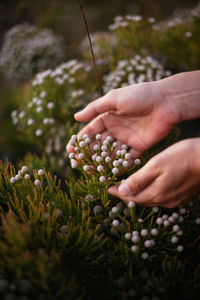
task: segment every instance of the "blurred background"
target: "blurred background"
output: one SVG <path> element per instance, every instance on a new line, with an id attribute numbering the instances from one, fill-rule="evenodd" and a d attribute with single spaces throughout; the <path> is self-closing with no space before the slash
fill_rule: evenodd
<path id="1" fill-rule="evenodd" d="M 27 150 L 34 150 L 34 143 L 30 144 L 28 140 L 21 137 L 21 133 L 18 133 L 11 122 L 11 112 L 19 107 L 21 102 L 23 102 L 30 84 L 30 81 L 36 73 L 40 70 L 36 62 L 34 68 L 30 65 L 27 57 L 31 55 L 32 46 L 39 49 L 41 56 L 41 45 L 38 43 L 47 43 L 48 60 L 39 61 L 39 65 L 42 70 L 53 68 L 60 63 L 73 58 L 81 58 L 80 49 L 81 42 L 86 35 L 85 27 L 78 3 L 78 0 L 50 0 L 52 1 L 40 0 L 31 1 L 25 0 L 0 0 L 0 42 L 2 66 L 0 66 L 0 158 L 4 159 L 7 157 L 13 161 L 23 156 Z M 197 0 L 133 0 L 82 0 L 82 3 L 91 33 L 104 31 L 108 31 L 108 26 L 113 23 L 113 18 L 118 15 L 140 15 L 144 17 L 153 17 L 159 22 L 172 16 L 177 10 L 190 9 L 199 3 Z M 26 38 L 35 34 L 35 32 L 40 32 L 40 42 L 36 39 L 32 39 L 32 45 L 29 43 L 29 51 L 20 44 L 20 53 L 24 53 L 23 57 L 14 58 L 8 55 L 11 48 L 15 49 L 15 55 L 17 55 L 18 47 L 20 40 L 16 40 L 13 37 L 16 32 L 20 32 L 19 39 L 23 37 L 23 30 L 26 30 Z M 54 45 L 55 52 L 51 53 L 52 45 Z M 22 28 L 16 26 L 26 23 L 30 25 L 22 25 Z M 37 54 L 31 59 L 37 61 Z M 45 28 L 51 29 L 49 31 L 41 31 Z M 46 36 L 49 36 L 48 40 L 44 40 Z M 184 66 L 182 70 L 188 70 Z M 17 72 L 21 67 L 21 73 Z"/>
<path id="2" fill-rule="evenodd" d="M 1 43 L 4 34 L 6 31 L 16 24 L 20 24 L 26 22 L 42 27 L 47 27 L 53 29 L 55 33 L 62 35 L 65 41 L 65 49 L 67 57 L 74 57 L 77 53 L 77 48 L 81 40 L 86 34 L 80 9 L 78 4 L 78 0 L 53 0 L 49 1 L 43 0 L 35 0 L 34 2 L 25 0 L 0 0 L 0 35 Z M 83 5 L 89 26 L 91 32 L 106 30 L 108 26 L 116 15 L 124 15 L 129 14 L 153 17 L 159 20 L 167 18 L 177 9 L 186 8 L 191 8 L 198 3 L 198 0 L 144 0 L 100 0 L 82 0 L 82 5 Z"/>

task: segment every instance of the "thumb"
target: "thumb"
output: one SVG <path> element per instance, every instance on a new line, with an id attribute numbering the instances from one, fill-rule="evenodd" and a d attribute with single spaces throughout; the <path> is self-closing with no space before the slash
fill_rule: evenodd
<path id="1" fill-rule="evenodd" d="M 111 110 L 115 110 L 116 108 L 116 101 L 117 103 L 116 96 L 116 91 L 112 90 L 112 91 L 108 93 L 104 96 L 94 101 L 89 104 L 81 111 L 75 114 L 75 119 L 78 121 L 83 122 L 87 122 L 91 120 L 97 116 L 98 115 L 106 112 Z"/>
<path id="2" fill-rule="evenodd" d="M 143 167 L 135 173 L 127 178 L 125 181 L 124 180 L 120 186 L 119 185 L 118 191 L 119 195 L 124 196 L 129 196 L 134 195 L 139 193 L 147 187 L 158 175 L 159 174 L 158 169 L 156 169 L 154 165 L 149 162 Z"/>

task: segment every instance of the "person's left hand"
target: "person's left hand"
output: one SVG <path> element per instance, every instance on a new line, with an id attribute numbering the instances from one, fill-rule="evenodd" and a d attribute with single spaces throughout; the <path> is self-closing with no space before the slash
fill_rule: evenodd
<path id="1" fill-rule="evenodd" d="M 171 146 L 155 156 L 147 162 L 145 166 L 129 177 L 119 186 L 111 186 L 108 191 L 111 194 L 120 198 L 126 202 L 133 201 L 139 204 L 147 206 L 163 206 L 169 208 L 175 207 L 196 194 L 200 189 L 200 138 L 194 138 L 181 141 Z"/>

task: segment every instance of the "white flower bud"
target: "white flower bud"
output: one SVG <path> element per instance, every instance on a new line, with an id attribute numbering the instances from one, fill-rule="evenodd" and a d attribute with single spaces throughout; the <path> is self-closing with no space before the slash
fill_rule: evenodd
<path id="1" fill-rule="evenodd" d="M 99 179 L 100 182 L 105 182 L 106 180 L 105 176 L 101 176 Z"/>
<path id="2" fill-rule="evenodd" d="M 119 221 L 117 220 L 113 220 L 112 223 L 113 226 L 115 227 L 119 226 Z"/>
<path id="3" fill-rule="evenodd" d="M 140 239 L 139 240 L 139 235 L 133 235 L 131 240 L 132 240 L 133 243 L 138 243 Z"/>
<path id="4" fill-rule="evenodd" d="M 118 147 L 118 143 L 116 142 L 115 141 L 112 145 L 113 148 L 117 148 Z"/>
<path id="5" fill-rule="evenodd" d="M 101 134 L 97 134 L 96 136 L 96 140 L 101 140 L 102 139 L 102 135 Z"/>
<path id="6" fill-rule="evenodd" d="M 112 137 L 111 136 L 107 136 L 106 139 L 109 143 L 110 142 L 112 141 Z"/>
<path id="7" fill-rule="evenodd" d="M 157 207 L 153 207 L 152 209 L 154 213 L 157 213 L 159 210 L 159 208 Z"/>
<path id="8" fill-rule="evenodd" d="M 103 145 L 101 148 L 102 151 L 107 151 L 107 149 L 108 149 L 106 145 Z"/>
<path id="9" fill-rule="evenodd" d="M 97 167 L 97 171 L 100 172 L 104 171 L 104 167 L 101 165 L 100 165 Z"/>
<path id="10" fill-rule="evenodd" d="M 200 225 L 200 218 L 197 218 L 195 221 L 196 224 Z"/>
<path id="11" fill-rule="evenodd" d="M 84 154 L 83 153 L 79 153 L 78 156 L 79 159 L 83 159 L 84 158 Z"/>
<path id="12" fill-rule="evenodd" d="M 172 244 L 173 243 L 177 243 L 179 239 L 178 238 L 177 236 L 173 236 L 171 239 Z"/>
<path id="13" fill-rule="evenodd" d="M 175 220 L 171 215 L 168 219 L 170 223 L 173 223 Z"/>
<path id="14" fill-rule="evenodd" d="M 148 230 L 146 229 L 142 229 L 140 233 L 141 233 L 141 236 L 146 237 L 148 234 Z"/>
<path id="15" fill-rule="evenodd" d="M 10 179 L 10 183 L 13 184 L 14 184 L 16 180 L 15 181 L 15 177 L 11 177 Z"/>
<path id="16" fill-rule="evenodd" d="M 122 164 L 123 163 L 123 159 L 121 158 L 119 159 L 118 160 L 119 164 Z"/>
<path id="17" fill-rule="evenodd" d="M 170 225 L 170 222 L 168 220 L 164 220 L 163 225 L 166 227 Z"/>
<path id="18" fill-rule="evenodd" d="M 134 201 L 129 201 L 128 204 L 129 209 L 130 208 L 134 208 L 136 204 L 135 203 Z"/>
<path id="19" fill-rule="evenodd" d="M 103 145 L 108 146 L 109 144 L 110 143 L 106 140 L 104 140 L 103 143 Z"/>
<path id="20" fill-rule="evenodd" d="M 74 159 L 75 158 L 75 154 L 73 153 L 69 153 L 69 157 L 70 159 Z"/>
<path id="21" fill-rule="evenodd" d="M 158 233 L 158 229 L 154 228 L 151 230 L 151 234 L 154 236 L 158 235 L 159 231 Z"/>
<path id="22" fill-rule="evenodd" d="M 77 162 L 72 162 L 71 165 L 72 168 L 74 169 L 78 167 L 78 166 Z"/>
<path id="23" fill-rule="evenodd" d="M 142 259 L 144 259 L 144 260 L 148 258 L 149 256 L 147 252 L 143 252 L 141 255 Z"/>
<path id="24" fill-rule="evenodd" d="M 108 163 L 112 160 L 111 159 L 108 155 L 105 159 L 105 162 Z"/>
<path id="25" fill-rule="evenodd" d="M 135 229 L 132 233 L 133 237 L 135 235 L 139 235 L 139 232 L 136 230 Z"/>
<path id="26" fill-rule="evenodd" d="M 182 223 L 184 220 L 183 216 L 180 216 L 178 219 L 179 223 Z"/>
<path id="27" fill-rule="evenodd" d="M 29 174 L 25 174 L 24 178 L 27 180 L 30 179 L 30 175 Z"/>
<path id="28" fill-rule="evenodd" d="M 90 138 L 86 138 L 85 141 L 86 144 L 90 144 L 91 140 Z"/>
<path id="29" fill-rule="evenodd" d="M 174 225 L 173 227 L 173 231 L 178 232 L 180 230 L 180 226 L 178 225 Z"/>
<path id="30" fill-rule="evenodd" d="M 29 118 L 27 122 L 28 127 L 29 126 L 33 125 L 34 121 L 32 118 Z"/>
<path id="31" fill-rule="evenodd" d="M 90 167 L 88 165 L 84 165 L 83 168 L 83 170 L 87 172 L 88 170 L 89 172 Z"/>
<path id="32" fill-rule="evenodd" d="M 119 173 L 119 169 L 117 168 L 113 168 L 112 171 L 113 174 L 115 175 Z"/>
<path id="33" fill-rule="evenodd" d="M 179 214 L 185 214 L 187 212 L 186 208 L 180 208 L 179 212 L 181 213 Z"/>
<path id="34" fill-rule="evenodd" d="M 96 161 L 97 155 L 97 154 L 93 154 L 92 157 L 93 162 L 95 159 Z"/>
<path id="35" fill-rule="evenodd" d="M 164 214 L 162 217 L 163 220 L 167 220 L 168 219 L 168 215 Z"/>
<path id="36" fill-rule="evenodd" d="M 126 153 L 125 155 L 125 159 L 127 159 L 127 160 L 131 158 L 131 154 L 130 153 Z"/>
<path id="37" fill-rule="evenodd" d="M 49 102 L 47 105 L 48 110 L 49 109 L 53 109 L 55 105 L 54 104 L 53 102 Z"/>
<path id="38" fill-rule="evenodd" d="M 45 170 L 42 169 L 38 170 L 38 174 L 39 176 L 43 176 L 44 175 L 44 171 Z"/>
<path id="39" fill-rule="evenodd" d="M 123 144 L 121 147 L 121 149 L 127 150 L 127 145 Z"/>
<path id="40" fill-rule="evenodd" d="M 103 158 L 101 156 L 97 156 L 96 160 L 98 163 L 102 162 Z"/>
<path id="41" fill-rule="evenodd" d="M 75 134 L 71 136 L 71 140 L 72 140 L 76 141 L 77 139 L 77 134 L 76 136 Z"/>
<path id="42" fill-rule="evenodd" d="M 124 149 L 122 150 L 121 151 L 121 155 L 124 155 L 128 152 Z"/>
<path id="43" fill-rule="evenodd" d="M 139 247 L 135 245 L 134 244 L 131 248 L 131 251 L 135 253 L 136 252 L 139 250 Z"/>
<path id="44" fill-rule="evenodd" d="M 128 167 L 129 163 L 127 161 L 123 161 L 122 164 L 123 167 L 126 168 Z"/>
<path id="45" fill-rule="evenodd" d="M 23 166 L 22 169 L 23 174 L 24 173 L 28 171 L 28 167 L 27 166 Z"/>
<path id="46" fill-rule="evenodd" d="M 97 144 L 93 146 L 93 150 L 96 151 L 100 150 L 99 144 L 98 146 Z"/>
<path id="47" fill-rule="evenodd" d="M 18 173 L 15 177 L 16 182 L 17 181 L 21 179 L 21 177 Z"/>
<path id="48" fill-rule="evenodd" d="M 163 223 L 163 220 L 160 216 L 159 218 L 157 218 L 156 222 L 159 226 L 160 225 Z"/>
<path id="49" fill-rule="evenodd" d="M 43 111 L 43 108 L 40 106 L 36 108 L 36 112 L 39 113 Z"/>
<path id="50" fill-rule="evenodd" d="M 117 150 L 116 153 L 117 156 L 120 156 L 121 154 L 121 150 Z"/>
<path id="51" fill-rule="evenodd" d="M 47 96 L 47 92 L 45 91 L 41 91 L 40 96 L 41 98 L 45 98 Z"/>
<path id="52" fill-rule="evenodd" d="M 36 130 L 35 134 L 37 135 L 35 136 L 40 136 L 44 133 L 43 132 L 41 129 L 37 129 L 39 130 Z"/>
<path id="53" fill-rule="evenodd" d="M 154 241 L 152 240 L 147 240 L 144 242 L 144 246 L 147 248 L 149 248 L 153 246 L 154 245 Z"/>
<path id="54" fill-rule="evenodd" d="M 119 210 L 118 207 L 113 207 L 112 209 L 112 213 L 115 213 L 113 214 L 118 213 Z"/>
<path id="55" fill-rule="evenodd" d="M 139 159 L 135 159 L 134 163 L 137 165 L 140 165 L 141 164 L 141 160 Z"/>
<path id="56" fill-rule="evenodd" d="M 172 216 L 175 220 L 176 219 L 179 217 L 179 214 L 175 212 L 172 214 Z"/>
<path id="57" fill-rule="evenodd" d="M 127 240 L 131 239 L 131 233 L 127 232 L 126 234 L 125 232 L 125 239 Z"/>
<path id="58" fill-rule="evenodd" d="M 96 205 L 98 206 L 95 206 L 93 210 L 94 212 L 94 214 L 98 215 L 103 211 L 103 207 L 100 205 Z"/>
<path id="59" fill-rule="evenodd" d="M 89 138 L 88 134 L 84 134 L 83 137 L 83 139 L 85 139 Z"/>
<path id="60" fill-rule="evenodd" d="M 184 249 L 185 248 L 181 245 L 180 244 L 177 248 L 178 253 L 179 252 L 182 252 Z"/>
<path id="61" fill-rule="evenodd" d="M 81 141 L 79 144 L 80 147 L 84 148 L 85 146 L 86 145 L 84 141 Z"/>
<path id="62" fill-rule="evenodd" d="M 113 166 L 116 167 L 118 167 L 120 164 L 118 160 L 114 160 L 113 162 Z"/>
<path id="63" fill-rule="evenodd" d="M 103 151 L 101 154 L 102 157 L 106 157 L 107 156 L 107 152 Z"/>
<path id="64" fill-rule="evenodd" d="M 41 181 L 37 179 L 34 181 L 34 183 L 36 186 L 40 186 L 41 185 Z"/>
<path id="65" fill-rule="evenodd" d="M 77 153 L 79 151 L 79 147 L 76 147 L 74 148 Z"/>
<path id="66" fill-rule="evenodd" d="M 181 230 L 180 229 L 177 233 L 178 236 L 182 236 L 183 235 L 183 231 Z"/>

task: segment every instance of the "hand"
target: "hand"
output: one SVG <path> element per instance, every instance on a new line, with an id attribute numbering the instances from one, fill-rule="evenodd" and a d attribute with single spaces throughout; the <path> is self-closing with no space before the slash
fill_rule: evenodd
<path id="1" fill-rule="evenodd" d="M 132 148 L 131 153 L 133 159 L 137 157 L 146 150 L 158 142 L 168 134 L 176 123 L 176 113 L 172 102 L 166 100 L 160 89 L 159 81 L 155 82 L 143 83 L 133 85 L 119 89 L 113 90 L 101 98 L 92 102 L 82 111 L 75 115 L 75 119 L 81 122 L 86 122 L 92 120 L 80 133 L 80 135 L 87 133 L 92 139 L 97 133 L 101 133 L 104 136 L 111 135 L 119 141 L 126 144 Z M 73 151 L 73 147 L 68 144 L 67 149 L 68 152 Z"/>
<path id="2" fill-rule="evenodd" d="M 200 189 L 200 138 L 190 139 L 184 140 L 173 145 L 163 151 L 154 157 L 143 167 L 127 179 L 119 186 L 114 186 L 109 189 L 109 193 L 127 202 L 132 201 L 142 205 L 151 206 L 163 206 L 168 208 L 172 208 L 180 204 L 184 201 L 195 195 Z"/>

